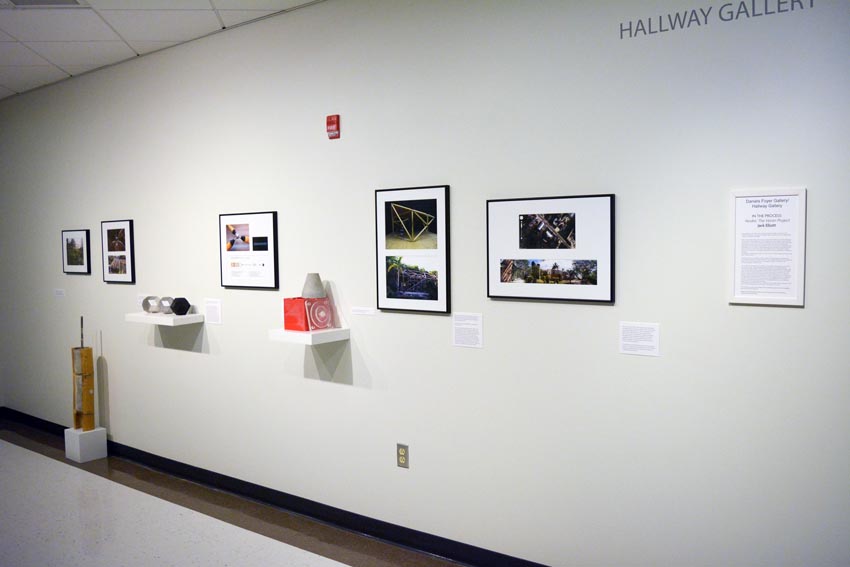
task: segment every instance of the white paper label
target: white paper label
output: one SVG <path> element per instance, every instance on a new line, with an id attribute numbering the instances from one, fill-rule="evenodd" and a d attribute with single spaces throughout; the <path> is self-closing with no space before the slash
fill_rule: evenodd
<path id="1" fill-rule="evenodd" d="M 476 348 L 483 348 L 483 331 L 482 314 L 478 313 L 454 313 L 452 318 L 453 320 L 453 338 L 452 342 L 453 346 Z"/>
<path id="2" fill-rule="evenodd" d="M 204 306 L 205 322 L 209 324 L 222 325 L 222 303 L 220 299 L 216 299 L 206 298 L 204 301 Z"/>
<path id="3" fill-rule="evenodd" d="M 659 340 L 660 330 L 660 325 L 656 323 L 620 322 L 620 338 L 619 353 L 624 354 L 647 356 L 660 356 L 660 344 Z"/>
<path id="4" fill-rule="evenodd" d="M 377 310 L 375 308 L 367 307 L 351 307 L 351 314 L 353 315 L 372 316 L 377 314 Z"/>

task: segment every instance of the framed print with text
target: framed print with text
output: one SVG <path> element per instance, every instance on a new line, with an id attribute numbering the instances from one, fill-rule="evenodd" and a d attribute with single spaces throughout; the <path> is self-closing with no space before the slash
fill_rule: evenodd
<path id="1" fill-rule="evenodd" d="M 614 194 L 597 195 L 487 200 L 487 293 L 489 298 L 545 300 L 608 303 L 614 303 Z"/>
<path id="2" fill-rule="evenodd" d="M 451 313 L 450 290 L 449 189 L 448 185 L 377 190 L 375 195 L 376 231 L 377 309 L 388 310 L 440 313 Z"/>
<path id="3" fill-rule="evenodd" d="M 87 228 L 78 230 L 65 230 L 61 231 L 62 237 L 62 252 L 63 272 L 67 274 L 91 275 L 90 256 L 90 232 Z"/>
<path id="4" fill-rule="evenodd" d="M 119 220 L 117 221 L 105 221 L 101 222 L 103 281 L 109 283 L 135 283 L 133 220 Z"/>
<path id="5" fill-rule="evenodd" d="M 806 188 L 778 188 L 777 189 L 737 190 L 732 192 L 732 210 L 734 231 L 732 292 L 730 302 L 734 304 L 745 304 L 804 307 L 806 231 Z"/>
<path id="6" fill-rule="evenodd" d="M 221 282 L 222 287 L 231 288 L 269 289 L 276 290 L 279 286 L 277 230 L 277 212 L 266 212 L 244 213 L 219 215 Z"/>

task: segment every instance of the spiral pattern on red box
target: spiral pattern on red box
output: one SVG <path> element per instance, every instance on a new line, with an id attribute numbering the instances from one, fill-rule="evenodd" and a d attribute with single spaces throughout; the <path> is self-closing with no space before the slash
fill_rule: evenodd
<path id="1" fill-rule="evenodd" d="M 332 328 L 332 315 L 329 304 L 326 299 L 322 301 L 311 300 L 307 299 L 307 314 L 309 323 L 311 330 Z"/>

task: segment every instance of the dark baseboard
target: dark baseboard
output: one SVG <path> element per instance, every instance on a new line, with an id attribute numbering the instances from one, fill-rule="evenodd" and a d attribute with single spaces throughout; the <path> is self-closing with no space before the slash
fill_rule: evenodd
<path id="1" fill-rule="evenodd" d="M 0 408 L 0 419 L 5 419 L 12 421 L 55 435 L 64 436 L 64 431 L 67 427 L 26 414 L 4 406 Z"/>
<path id="2" fill-rule="evenodd" d="M 112 441 L 108 441 L 108 452 L 110 456 L 121 457 L 176 476 L 215 488 L 253 499 L 351 531 L 472 566 L 491 567 L 546 567 L 541 564 L 517 558 L 371 518 L 207 470 L 156 455 Z M 57 435 L 63 435 L 66 427 L 4 407 L 0 407 L 0 418 L 18 422 Z"/>

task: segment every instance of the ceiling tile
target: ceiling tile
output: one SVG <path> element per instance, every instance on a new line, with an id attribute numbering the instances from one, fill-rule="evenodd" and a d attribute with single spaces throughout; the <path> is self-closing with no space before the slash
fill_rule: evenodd
<path id="1" fill-rule="evenodd" d="M 137 54 L 122 41 L 101 41 L 99 42 L 28 42 L 27 45 L 50 62 L 63 68 L 69 65 L 94 67 L 108 65 L 134 57 Z"/>
<path id="2" fill-rule="evenodd" d="M 209 0 L 88 0 L 88 4 L 100 10 L 181 10 L 190 9 L 211 10 L 212 6 Z"/>
<path id="3" fill-rule="evenodd" d="M 276 11 L 250 10 L 220 10 L 219 13 L 226 27 L 230 27 L 269 15 L 277 13 Z"/>
<path id="4" fill-rule="evenodd" d="M 9 42 L 0 42 L 0 65 L 5 66 L 50 65 L 50 63 L 33 51 L 22 44 Z"/>
<path id="5" fill-rule="evenodd" d="M 186 41 L 219 30 L 221 26 L 213 11 L 188 10 L 184 11 L 158 10 L 105 10 L 100 13 L 115 29 L 125 40 L 170 41 Z"/>
<path id="6" fill-rule="evenodd" d="M 2 31 L 0 31 L 0 42 L 15 41 L 16 41 L 13 37 L 8 35 Z"/>
<path id="7" fill-rule="evenodd" d="M 15 92 L 4 87 L 0 86 L 0 99 L 5 98 L 14 94 L 15 94 Z"/>
<path id="8" fill-rule="evenodd" d="M 141 55 L 156 51 L 179 44 L 181 42 L 175 41 L 154 41 L 132 40 L 128 40 L 128 42 L 135 51 Z"/>
<path id="9" fill-rule="evenodd" d="M 54 66 L 11 66 L 9 67 L 0 67 L 0 85 L 18 92 L 24 91 L 64 79 L 70 76 Z"/>
<path id="10" fill-rule="evenodd" d="M 119 39 L 94 11 L 89 9 L 17 9 L 13 10 L 3 9 L 0 13 L 0 30 L 4 31 L 21 41 L 74 41 L 115 40 Z"/>
<path id="11" fill-rule="evenodd" d="M 279 11 L 310 3 L 310 0 L 212 0 L 218 10 L 262 10 Z"/>

